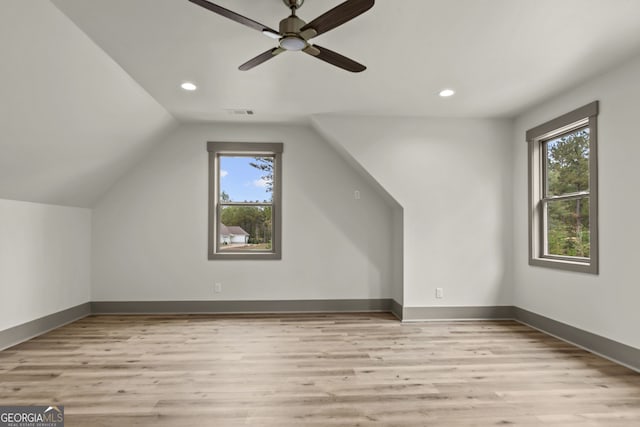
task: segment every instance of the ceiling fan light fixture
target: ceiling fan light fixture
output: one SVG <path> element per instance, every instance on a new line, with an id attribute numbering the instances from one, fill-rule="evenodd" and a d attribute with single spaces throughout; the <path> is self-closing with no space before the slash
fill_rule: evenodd
<path id="1" fill-rule="evenodd" d="M 305 48 L 307 44 L 304 40 L 298 37 L 292 36 L 286 36 L 280 39 L 280 47 L 286 50 L 291 51 L 299 51 Z"/>

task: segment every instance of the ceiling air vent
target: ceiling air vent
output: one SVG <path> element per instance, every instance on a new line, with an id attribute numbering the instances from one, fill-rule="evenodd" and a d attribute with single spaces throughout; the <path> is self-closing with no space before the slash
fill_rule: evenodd
<path id="1" fill-rule="evenodd" d="M 235 115 L 254 115 L 254 111 L 249 109 L 227 109 L 225 110 L 228 114 Z"/>

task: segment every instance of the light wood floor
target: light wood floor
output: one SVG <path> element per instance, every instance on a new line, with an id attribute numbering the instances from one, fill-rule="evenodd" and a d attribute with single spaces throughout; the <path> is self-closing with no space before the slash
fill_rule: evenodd
<path id="1" fill-rule="evenodd" d="M 543 426 L 640 426 L 640 374 L 639 374 L 512 321 L 478 321 L 402 324 L 388 314 L 335 314 L 325 315 L 235 316 L 91 316 L 0 353 L 0 405 L 64 404 L 67 426 L 336 426 L 479 426 L 502 425 Z"/>

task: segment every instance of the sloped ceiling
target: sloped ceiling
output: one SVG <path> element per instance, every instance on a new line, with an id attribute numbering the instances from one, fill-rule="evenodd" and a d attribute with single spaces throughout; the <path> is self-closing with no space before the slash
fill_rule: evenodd
<path id="1" fill-rule="evenodd" d="M 114 183 L 158 138 L 176 126 L 176 120 L 117 64 L 49 1 L 3 0 L 0 4 L 0 52 L 2 64 L 0 73 L 0 198 L 74 206 L 88 207 Z"/>
<path id="2" fill-rule="evenodd" d="M 248 72 L 237 71 L 238 65 L 274 46 L 275 42 L 256 31 L 231 21 L 184 0 L 52 0 L 61 9 L 178 119 L 189 121 L 234 120 L 224 109 L 245 108 L 256 110 L 254 116 L 236 118 L 249 121 L 277 121 L 301 119 L 318 113 L 467 117 L 512 117 L 530 106 L 604 71 L 640 51 L 640 0 L 377 0 L 372 9 L 344 25 L 314 39 L 319 44 L 350 57 L 368 66 L 362 74 L 351 74 L 302 53 L 285 53 Z M 281 0 L 211 0 L 221 5 L 274 28 L 289 13 Z M 298 15 L 309 21 L 343 0 L 306 0 Z M 178 88 L 183 80 L 193 80 L 200 88 L 196 93 L 185 93 Z M 443 87 L 453 87 L 458 93 L 450 99 L 440 99 L 437 94 Z"/>
<path id="3" fill-rule="evenodd" d="M 239 72 L 236 66 L 273 45 L 273 41 L 252 30 L 224 19 L 185 0 L 4 0 L 0 2 L 0 198 L 89 207 L 149 150 L 181 121 L 307 121 L 309 116 L 324 113 L 456 117 L 511 117 L 537 103 L 637 55 L 640 49 L 639 0 L 378 0 L 373 9 L 341 27 L 319 37 L 317 42 L 368 65 L 366 72 L 353 75 L 303 54 L 287 53 L 249 72 Z M 216 0 L 219 4 L 272 26 L 288 13 L 280 0 Z M 307 0 L 299 14 L 308 20 L 339 4 L 341 0 Z M 255 116 L 229 116 L 225 109 L 247 108 L 255 110 Z M 189 94 L 178 88 L 184 80 L 196 81 L 200 90 Z M 442 87 L 454 87 L 459 93 L 446 100 L 435 95 Z"/>

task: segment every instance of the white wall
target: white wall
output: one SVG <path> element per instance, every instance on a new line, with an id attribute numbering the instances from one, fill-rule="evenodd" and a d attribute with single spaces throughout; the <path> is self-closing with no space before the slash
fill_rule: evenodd
<path id="1" fill-rule="evenodd" d="M 335 144 L 341 147 L 367 170 L 404 209 L 404 275 L 403 298 L 405 307 L 511 305 L 511 240 L 509 236 L 511 228 L 511 162 L 510 125 L 509 121 L 487 120 L 432 119 L 320 115 L 313 118 L 315 128 Z M 435 287 L 444 287 L 445 299 L 435 299 Z"/>
<path id="2" fill-rule="evenodd" d="M 535 108 L 519 117 L 516 122 L 514 139 L 514 232 L 515 304 L 528 310 L 635 347 L 640 349 L 640 311 L 638 307 L 640 288 L 636 264 L 640 258 L 640 228 L 637 224 L 640 211 L 640 200 L 637 195 L 637 186 L 640 182 L 638 128 L 640 89 L 640 58 L 639 58 Z M 528 265 L 527 176 L 527 155 L 525 137 L 526 130 L 595 100 L 601 101 L 598 122 L 600 275 L 593 275 L 558 271 Z"/>
<path id="3" fill-rule="evenodd" d="M 90 279 L 91 211 L 87 209 L 48 205 L 0 199 L 0 331 L 89 301 Z"/>
<path id="4" fill-rule="evenodd" d="M 111 58 L 94 43 L 49 1 L 2 0 L 0 4 L 0 147 L 0 198 L 87 207 L 113 184 L 119 176 L 132 167 L 153 142 L 177 124 L 172 116 L 147 93 Z"/>
<path id="5" fill-rule="evenodd" d="M 382 298 L 391 297 L 393 276 L 391 245 L 392 210 L 388 203 L 313 130 L 305 126 L 229 124 L 209 125 L 185 124 L 158 145 L 143 162 L 122 179 L 96 204 L 93 215 L 93 252 L 92 301 L 179 300 L 232 300 Z M 216 141 L 283 142 L 283 257 L 281 261 L 207 261 L 208 155 L 205 142 Z M 223 293 L 213 293 L 214 282 L 223 283 Z M 354 200 L 354 190 L 361 191 L 361 200 Z"/>

